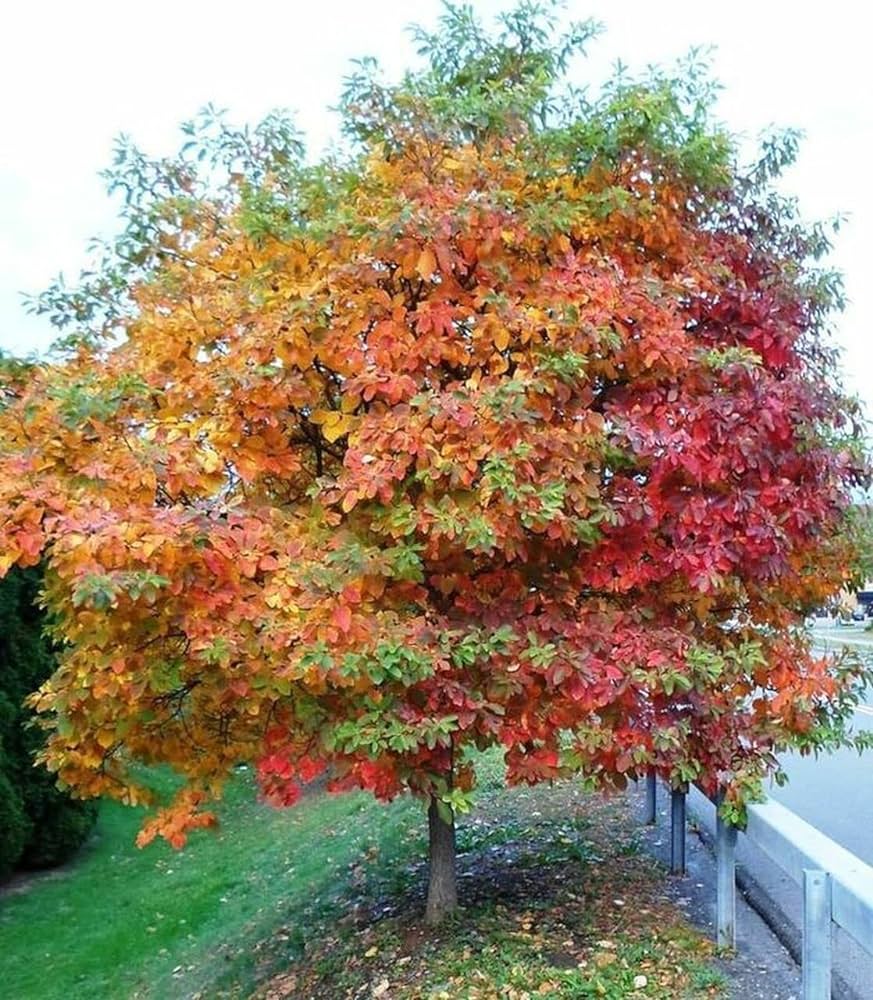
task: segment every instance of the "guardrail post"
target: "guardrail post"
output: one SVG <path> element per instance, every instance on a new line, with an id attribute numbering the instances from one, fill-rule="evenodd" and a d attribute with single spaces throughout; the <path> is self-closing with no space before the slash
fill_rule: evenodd
<path id="1" fill-rule="evenodd" d="M 737 827 L 724 821 L 717 811 L 716 835 L 717 892 L 716 905 L 716 942 L 719 949 L 736 949 L 736 871 L 735 854 L 737 835 Z M 716 805 L 721 806 L 721 795 Z"/>
<path id="2" fill-rule="evenodd" d="M 644 812 L 644 822 L 648 825 L 653 825 L 656 821 L 656 773 L 651 769 L 646 776 L 646 792 Z"/>
<path id="3" fill-rule="evenodd" d="M 685 874 L 686 868 L 685 836 L 686 832 L 686 791 L 682 789 L 673 789 L 671 793 L 671 874 Z"/>
<path id="4" fill-rule="evenodd" d="M 803 931 L 802 954 L 802 1000 L 831 1000 L 831 883 L 829 873 L 816 869 L 803 869 Z"/>

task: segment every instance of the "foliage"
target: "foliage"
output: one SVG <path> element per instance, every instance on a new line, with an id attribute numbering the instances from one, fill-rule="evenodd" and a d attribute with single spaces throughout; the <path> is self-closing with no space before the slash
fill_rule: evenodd
<path id="1" fill-rule="evenodd" d="M 73 800 L 55 787 L 56 777 L 34 765 L 34 757 L 44 741 L 42 732 L 32 725 L 32 713 L 23 707 L 24 698 L 50 676 L 55 665 L 51 650 L 43 635 L 43 617 L 35 605 L 40 574 L 34 570 L 16 570 L 0 582 L 0 874 L 5 874 L 15 866 L 36 868 L 56 865 L 67 859 L 84 841 L 93 827 L 95 813 L 94 804 Z"/>
<path id="2" fill-rule="evenodd" d="M 20 859 L 30 828 L 24 813 L 19 792 L 10 782 L 4 771 L 0 770 L 0 876 L 8 874 Z"/>
<path id="3" fill-rule="evenodd" d="M 266 799 L 288 805 L 327 767 L 333 790 L 364 787 L 385 800 L 406 790 L 466 810 L 476 778 L 469 747 L 502 746 L 510 781 L 533 782 L 581 772 L 591 783 L 621 785 L 652 767 L 671 782 L 723 786 L 737 816 L 785 745 L 812 751 L 841 742 L 863 669 L 815 654 L 800 628 L 805 614 L 852 577 L 856 548 L 846 524 L 852 490 L 867 477 L 855 411 L 834 380 L 826 317 L 840 302 L 839 281 L 819 265 L 829 236 L 800 224 L 795 206 L 773 193 L 772 181 L 793 156 L 795 136 L 768 140 L 759 163 L 744 169 L 710 112 L 715 90 L 699 62 L 634 80 L 623 70 L 595 97 L 564 85 L 566 69 L 595 31 L 589 24 L 558 33 L 551 8 L 523 2 L 489 35 L 466 8 L 447 7 L 436 33 L 419 32 L 423 67 L 390 85 L 367 60 L 350 76 L 340 105 L 348 144 L 316 165 L 305 162 L 295 129 L 278 114 L 253 130 L 233 131 L 212 108 L 185 128 L 187 143 L 176 159 L 152 161 L 123 141 L 109 183 L 124 194 L 123 231 L 76 290 L 57 284 L 35 303 L 65 333 L 57 363 L 5 369 L 0 439 L 0 568 L 47 559 L 46 597 L 65 649 L 60 669 L 32 700 L 51 730 L 43 760 L 80 794 L 153 801 L 133 764 L 168 762 L 186 779 L 179 795 L 144 828 L 142 843 L 159 834 L 179 846 L 238 761 L 255 761 Z"/>
<path id="4" fill-rule="evenodd" d="M 873 580 L 873 503 L 859 503 L 852 509 L 848 524 L 848 528 L 851 533 L 858 553 L 857 574 L 854 583 L 856 589 L 864 589 L 868 580 Z"/>

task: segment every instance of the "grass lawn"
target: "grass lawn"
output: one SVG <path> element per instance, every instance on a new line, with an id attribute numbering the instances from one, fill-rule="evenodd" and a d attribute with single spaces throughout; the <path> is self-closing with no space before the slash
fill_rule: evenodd
<path id="1" fill-rule="evenodd" d="M 663 872 L 637 846 L 635 821 L 621 800 L 606 801 L 583 794 L 574 784 L 505 790 L 493 774 L 474 816 L 463 818 L 459 830 L 462 913 L 439 932 L 425 932 L 418 919 L 423 903 L 424 816 L 417 804 L 402 801 L 386 807 L 363 795 L 335 797 L 315 793 L 292 810 L 277 811 L 256 804 L 249 777 L 242 773 L 227 794 L 219 834 L 201 833 L 179 854 L 161 845 L 141 851 L 132 846 L 140 815 L 109 803 L 103 808 L 95 840 L 72 866 L 0 894 L 0 994 L 20 1000 L 107 1000 L 259 997 L 263 1000 L 340 1000 L 357 997 L 391 1000 L 532 1000 L 536 997 L 672 1000 L 721 996 L 724 980 L 708 963 L 713 949 L 662 897 Z"/>
<path id="2" fill-rule="evenodd" d="M 220 810 L 222 824 L 217 835 L 207 832 L 192 836 L 186 849 L 178 853 L 161 843 L 139 851 L 133 844 L 141 813 L 109 802 L 102 807 L 95 838 L 72 865 L 0 895 L 0 995 L 18 1000 L 111 1000 L 136 997 L 175 1000 L 200 993 L 203 997 L 248 995 L 256 980 L 299 955 L 311 930 L 346 907 L 351 881 L 360 881 L 360 871 L 402 851 L 421 851 L 424 846 L 420 809 L 403 801 L 382 809 L 367 795 L 315 796 L 297 808 L 281 811 L 257 804 L 248 776 L 239 775 Z M 263 958 L 258 944 L 268 938 L 272 945 Z"/>

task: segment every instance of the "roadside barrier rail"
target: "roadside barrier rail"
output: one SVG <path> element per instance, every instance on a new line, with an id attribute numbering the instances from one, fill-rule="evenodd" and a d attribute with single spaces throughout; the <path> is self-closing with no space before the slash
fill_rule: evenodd
<path id="1" fill-rule="evenodd" d="M 841 927 L 869 954 L 873 955 L 873 868 L 776 801 L 748 806 L 746 827 L 741 832 L 803 889 L 802 952 L 803 1000 L 831 1000 L 832 924 Z M 736 856 L 737 828 L 725 823 L 718 815 L 716 832 L 717 899 L 716 908 L 716 942 L 719 948 L 736 948 Z M 671 789 L 671 871 L 676 875 L 685 873 L 685 789 Z M 650 773 L 647 777 L 644 820 L 651 825 L 656 819 L 656 776 Z"/>

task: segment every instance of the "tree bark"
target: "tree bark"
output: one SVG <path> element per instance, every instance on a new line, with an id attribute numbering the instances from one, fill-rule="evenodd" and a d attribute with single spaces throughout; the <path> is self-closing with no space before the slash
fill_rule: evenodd
<path id="1" fill-rule="evenodd" d="M 429 879 L 425 921 L 429 925 L 436 926 L 457 907 L 456 854 L 454 816 L 449 823 L 443 819 L 437 807 L 437 800 L 432 797 L 428 809 L 429 843 Z"/>

